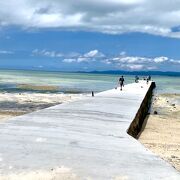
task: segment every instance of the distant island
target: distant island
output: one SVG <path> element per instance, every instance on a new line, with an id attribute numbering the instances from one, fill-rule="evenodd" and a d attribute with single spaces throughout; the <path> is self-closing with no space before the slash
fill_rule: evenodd
<path id="1" fill-rule="evenodd" d="M 120 74 L 125 75 L 139 75 L 144 76 L 149 75 L 153 75 L 170 76 L 178 76 L 178 77 L 180 76 L 180 72 L 176 71 L 178 72 L 168 71 L 130 71 L 114 70 L 108 70 L 100 71 L 96 70 L 92 71 L 64 71 L 57 69 L 48 69 L 26 68 L 5 68 L 1 67 L 0 70 L 4 71 L 8 70 L 13 71 L 13 70 L 15 71 L 19 70 L 17 71 L 37 71 L 44 72 L 42 71 L 47 72 L 53 72 L 70 73 L 81 73 L 98 74 L 107 74 L 122 75 Z"/>
<path id="2" fill-rule="evenodd" d="M 78 71 L 78 73 L 88 73 L 103 74 L 116 74 L 131 75 L 143 75 L 141 76 L 148 75 L 154 75 L 169 76 L 180 76 L 180 72 L 174 72 L 166 71 L 168 72 L 158 71 L 129 71 L 113 70 L 108 70 L 106 71 L 92 71 L 88 72 L 82 71 Z"/>

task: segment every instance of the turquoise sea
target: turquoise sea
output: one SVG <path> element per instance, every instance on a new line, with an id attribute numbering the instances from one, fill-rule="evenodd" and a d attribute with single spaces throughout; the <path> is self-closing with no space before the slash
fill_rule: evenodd
<path id="1" fill-rule="evenodd" d="M 0 92 L 30 92 L 53 93 L 87 93 L 93 91 L 98 92 L 113 88 L 117 86 L 118 79 L 120 75 L 104 74 L 80 73 L 70 73 L 54 72 L 40 71 L 18 70 L 0 70 Z M 180 93 L 180 77 L 166 76 L 152 76 L 152 78 L 156 83 L 157 87 L 155 91 L 157 93 Z M 134 75 L 124 75 L 126 84 L 134 82 Z M 43 86 L 37 90 L 38 89 L 28 88 L 25 87 L 29 85 L 33 86 Z M 51 89 L 42 88 L 47 86 L 53 88 Z M 138 77 L 142 78 L 141 76 Z"/>

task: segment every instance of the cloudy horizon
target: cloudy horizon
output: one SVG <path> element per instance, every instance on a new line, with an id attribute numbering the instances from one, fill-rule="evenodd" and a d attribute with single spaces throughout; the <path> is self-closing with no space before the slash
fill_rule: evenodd
<path id="1" fill-rule="evenodd" d="M 75 1 L 71 0 L 66 1 L 50 0 L 44 0 L 40 1 L 34 0 L 7 0 L 0 2 L 0 67 L 15 68 L 25 68 L 56 69 L 69 71 L 76 70 L 133 70 L 148 70 L 171 71 L 180 71 L 180 54 L 178 50 L 180 47 L 180 9 L 179 10 L 180 1 L 176 0 L 172 1 L 168 0 L 163 1 L 147 0 L 103 0 L 99 1 L 91 0 L 79 0 Z"/>

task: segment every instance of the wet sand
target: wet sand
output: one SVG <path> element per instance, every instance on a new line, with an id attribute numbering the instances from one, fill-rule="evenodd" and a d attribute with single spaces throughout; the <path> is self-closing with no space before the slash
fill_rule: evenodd
<path id="1" fill-rule="evenodd" d="M 179 171 L 180 171 L 180 94 L 162 94 L 154 97 L 153 100 L 152 108 L 150 114 L 151 115 L 148 115 L 144 124 L 144 130 L 141 134 L 139 138 L 139 140 L 142 144 L 153 152 L 158 155 L 162 158 L 167 161 Z"/>
<path id="2" fill-rule="evenodd" d="M 0 93 L 0 122 L 4 121 L 15 116 L 16 116 L 28 113 L 42 109 L 59 104 L 66 102 L 72 101 L 76 99 L 81 98 L 82 95 L 80 94 L 77 95 L 73 94 L 58 94 L 52 93 L 54 94 L 35 93 Z"/>

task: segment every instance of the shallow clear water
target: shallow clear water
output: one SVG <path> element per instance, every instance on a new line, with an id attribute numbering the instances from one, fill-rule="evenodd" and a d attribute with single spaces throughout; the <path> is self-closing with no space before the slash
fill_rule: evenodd
<path id="1" fill-rule="evenodd" d="M 157 89 L 156 87 L 156 92 L 159 93 L 180 93 L 180 77 L 170 76 L 153 76 L 153 79 L 156 83 Z"/>
<path id="2" fill-rule="evenodd" d="M 26 91 L 32 92 L 34 91 L 48 93 L 52 93 L 56 92 L 61 93 L 84 93 L 93 91 L 97 92 L 102 91 L 113 88 L 117 86 L 118 79 L 120 75 L 102 74 L 75 73 L 70 73 L 50 72 L 36 71 L 14 70 L 0 70 L 0 91 L 7 92 L 28 92 Z M 157 93 L 180 93 L 180 77 L 164 76 L 152 76 L 152 78 L 156 83 L 157 87 L 156 90 Z M 43 88 L 40 90 L 27 89 L 23 86 L 22 88 L 18 86 L 23 84 L 24 85 L 51 86 L 57 88 L 54 90 L 44 90 Z M 129 83 L 134 82 L 134 76 L 130 75 L 125 75 L 125 84 Z"/>

